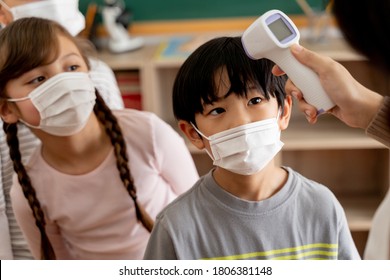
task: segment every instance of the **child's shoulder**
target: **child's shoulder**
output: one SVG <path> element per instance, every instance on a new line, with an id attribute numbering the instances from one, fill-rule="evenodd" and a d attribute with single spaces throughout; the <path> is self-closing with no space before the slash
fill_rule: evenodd
<path id="1" fill-rule="evenodd" d="M 198 181 L 188 190 L 176 198 L 170 203 L 158 214 L 157 218 L 159 219 L 180 220 L 184 219 L 189 218 L 189 216 L 193 214 L 194 210 L 198 208 L 199 204 L 202 204 L 203 198 L 203 193 L 201 189 L 209 179 L 210 174 L 206 174 L 198 179 Z"/>
<path id="2" fill-rule="evenodd" d="M 126 109 L 113 110 L 113 114 L 117 117 L 119 124 L 125 128 L 130 128 L 134 131 L 145 130 L 149 131 L 158 128 L 162 128 L 167 129 L 172 128 L 168 124 L 161 119 L 155 114 L 151 112 L 136 110 L 137 109 L 124 108 Z"/>
<path id="3" fill-rule="evenodd" d="M 167 127 L 171 127 L 170 125 L 154 113 L 152 112 L 128 108 L 123 108 L 125 109 L 114 110 L 112 111 L 114 115 L 122 121 L 124 120 L 126 121 L 130 121 L 133 123 L 140 123 L 138 122 L 149 123 L 155 125 L 161 126 L 162 125 Z"/>
<path id="4" fill-rule="evenodd" d="M 288 167 L 284 167 L 289 173 L 289 178 L 288 183 L 292 184 L 293 188 L 297 191 L 297 197 L 302 203 L 315 204 L 316 207 L 325 206 L 334 207 L 336 204 L 338 208 L 339 203 L 337 199 L 331 190 L 320 182 L 315 181 L 306 177 L 302 174 Z"/>
<path id="5" fill-rule="evenodd" d="M 118 118 L 122 119 L 141 120 L 147 121 L 151 119 L 158 118 L 155 114 L 151 112 L 128 108 L 126 108 L 122 109 L 112 110 L 113 114 Z"/>
<path id="6" fill-rule="evenodd" d="M 290 167 L 284 167 L 284 168 L 289 174 L 289 180 L 287 180 L 293 184 L 297 184 L 301 186 L 310 188 L 314 190 L 322 191 L 325 190 L 329 190 L 327 187 L 320 182 L 316 181 L 305 176 L 301 173 L 295 170 Z"/>

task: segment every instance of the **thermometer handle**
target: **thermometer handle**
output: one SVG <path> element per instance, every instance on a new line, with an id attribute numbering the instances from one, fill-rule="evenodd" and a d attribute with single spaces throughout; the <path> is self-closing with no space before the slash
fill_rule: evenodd
<path id="1" fill-rule="evenodd" d="M 301 91 L 306 102 L 316 107 L 318 114 L 320 114 L 330 109 L 335 106 L 335 105 L 324 90 L 320 82 L 319 78 L 315 72 L 306 66 L 302 64 L 294 57 L 289 48 L 284 49 L 278 49 L 277 51 L 268 53 L 267 57 L 278 65 L 287 75 L 291 80 Z"/>

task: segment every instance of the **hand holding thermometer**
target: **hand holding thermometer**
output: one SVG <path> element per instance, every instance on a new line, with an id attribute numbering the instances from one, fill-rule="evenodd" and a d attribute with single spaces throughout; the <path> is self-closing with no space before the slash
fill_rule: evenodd
<path id="1" fill-rule="evenodd" d="M 310 104 L 316 107 L 318 115 L 324 112 L 335 106 L 324 90 L 316 73 L 306 66 L 297 61 L 290 51 L 289 47 L 294 44 L 298 44 L 300 36 L 298 29 L 291 20 L 282 12 L 278 10 L 272 10 L 267 12 L 260 17 L 248 27 L 242 36 L 242 42 L 245 50 L 248 56 L 253 59 L 267 58 L 271 60 L 279 66 L 288 76 L 292 81 L 301 91 L 306 101 Z"/>

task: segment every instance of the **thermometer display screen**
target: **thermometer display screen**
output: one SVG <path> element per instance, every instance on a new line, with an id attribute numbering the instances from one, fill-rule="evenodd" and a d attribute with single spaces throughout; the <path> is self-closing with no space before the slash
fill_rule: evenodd
<path id="1" fill-rule="evenodd" d="M 279 18 L 268 25 L 269 28 L 276 37 L 280 42 L 282 41 L 293 34 L 294 34 L 282 19 L 283 18 Z"/>

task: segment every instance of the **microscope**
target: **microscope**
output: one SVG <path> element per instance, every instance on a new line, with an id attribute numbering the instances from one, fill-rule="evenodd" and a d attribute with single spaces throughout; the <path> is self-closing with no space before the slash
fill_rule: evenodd
<path id="1" fill-rule="evenodd" d="M 135 38 L 131 37 L 127 29 L 129 24 L 131 20 L 131 13 L 125 8 L 125 4 L 123 0 L 104 0 L 104 6 L 102 9 L 102 16 L 105 27 L 109 35 L 108 47 L 110 51 L 114 53 L 118 53 L 130 51 L 140 48 L 144 45 L 144 40 L 141 38 Z"/>

